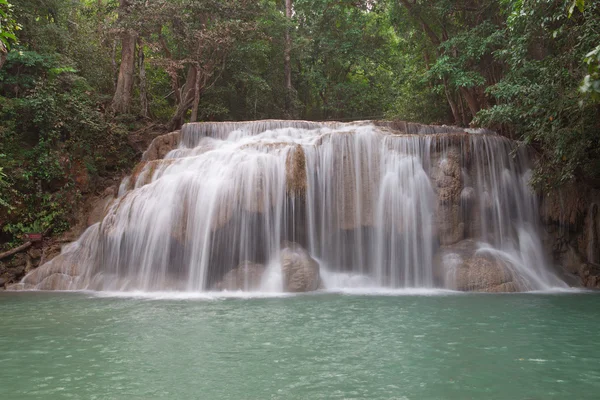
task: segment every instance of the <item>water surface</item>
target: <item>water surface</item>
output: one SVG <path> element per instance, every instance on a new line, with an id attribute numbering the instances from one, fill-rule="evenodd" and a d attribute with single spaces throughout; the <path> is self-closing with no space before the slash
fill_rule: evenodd
<path id="1" fill-rule="evenodd" d="M 7 399 L 398 399 L 597 399 L 600 392 L 600 294 L 584 293 L 491 295 L 412 292 L 364 295 L 336 293 L 274 297 L 221 298 L 205 294 L 194 296 L 165 294 L 153 296 L 114 297 L 80 293 L 0 293 L 0 398 Z"/>

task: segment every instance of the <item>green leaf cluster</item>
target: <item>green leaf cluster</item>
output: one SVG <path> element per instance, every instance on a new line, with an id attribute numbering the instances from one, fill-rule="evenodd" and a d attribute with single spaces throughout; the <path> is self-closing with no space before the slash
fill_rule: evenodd
<path id="1" fill-rule="evenodd" d="M 13 5 L 6 0 L 0 0 L 0 45 L 4 46 L 4 48 L 10 50 L 11 45 L 18 42 L 17 36 L 16 35 L 17 31 L 21 29 L 21 25 L 17 23 L 13 15 Z"/>

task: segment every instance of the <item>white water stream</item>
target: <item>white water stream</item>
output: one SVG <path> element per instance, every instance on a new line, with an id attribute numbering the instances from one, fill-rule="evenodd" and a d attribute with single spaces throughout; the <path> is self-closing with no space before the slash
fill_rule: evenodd
<path id="1" fill-rule="evenodd" d="M 79 265 L 80 275 L 74 282 L 73 288 L 113 291 L 176 291 L 196 292 L 210 290 L 226 272 L 246 260 L 268 266 L 260 291 L 274 292 L 281 291 L 281 271 L 278 260 L 283 241 L 298 242 L 320 261 L 322 281 L 327 289 L 362 288 L 456 288 L 451 276 L 465 256 L 451 246 L 468 238 L 479 244 L 477 255 L 492 257 L 507 266 L 520 290 L 541 290 L 566 286 L 549 270 L 539 238 L 537 202 L 529 187 L 529 158 L 525 149 L 498 135 L 471 133 L 422 134 L 404 135 L 369 123 L 349 124 L 290 121 L 262 121 L 251 123 L 202 123 L 184 125 L 179 146 L 163 159 L 150 162 L 121 184 L 120 195 L 101 224 L 91 227 L 71 249 Z"/>

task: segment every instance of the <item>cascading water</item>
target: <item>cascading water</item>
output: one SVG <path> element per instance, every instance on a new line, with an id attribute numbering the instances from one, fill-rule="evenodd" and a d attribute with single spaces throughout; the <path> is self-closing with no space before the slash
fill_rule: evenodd
<path id="1" fill-rule="evenodd" d="M 243 264 L 236 275 L 246 290 L 281 290 L 280 250 L 290 241 L 306 249 L 320 264 L 323 288 L 366 286 L 512 291 L 545 289 L 566 285 L 547 268 L 538 234 L 536 198 L 528 187 L 529 159 L 526 148 L 518 148 L 508 139 L 484 132 L 470 134 L 458 129 L 412 125 L 400 132 L 389 124 L 357 123 L 351 124 L 292 121 L 262 121 L 243 123 L 200 123 L 184 125 L 178 146 L 161 159 L 146 162 L 122 183 L 119 195 L 101 223 L 90 227 L 77 245 L 64 251 L 62 259 L 43 266 L 56 281 L 56 274 L 69 275 L 69 288 L 101 290 L 167 290 L 200 291 L 213 289 L 231 271 Z M 68 274 L 63 264 L 78 264 L 79 274 Z"/>

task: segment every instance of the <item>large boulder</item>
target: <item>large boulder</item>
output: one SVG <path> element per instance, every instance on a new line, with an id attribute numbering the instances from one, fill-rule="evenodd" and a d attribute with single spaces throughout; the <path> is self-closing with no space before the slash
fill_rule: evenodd
<path id="1" fill-rule="evenodd" d="M 248 261 L 243 261 L 237 268 L 231 269 L 215 287 L 219 290 L 256 290 L 260 289 L 263 275 L 265 271 L 264 265 L 250 262 Z"/>
<path id="2" fill-rule="evenodd" d="M 315 259 L 311 257 L 307 250 L 295 243 L 286 243 L 281 252 L 281 263 L 283 283 L 283 290 L 287 292 L 303 292 L 314 291 L 318 289 L 321 281 L 320 276 L 320 268 L 318 263 Z"/>
<path id="3" fill-rule="evenodd" d="M 449 246 L 443 246 L 436 258 L 438 280 L 441 280 L 446 288 L 463 291 L 492 292 L 516 292 L 520 290 L 519 285 L 514 280 L 513 274 L 505 263 L 489 255 L 477 252 L 477 243 L 473 240 L 468 239 Z"/>
<path id="4" fill-rule="evenodd" d="M 586 263 L 582 263 L 579 268 L 577 274 L 580 278 L 582 286 L 591 289 L 600 289 L 600 265 L 596 264 Z"/>

